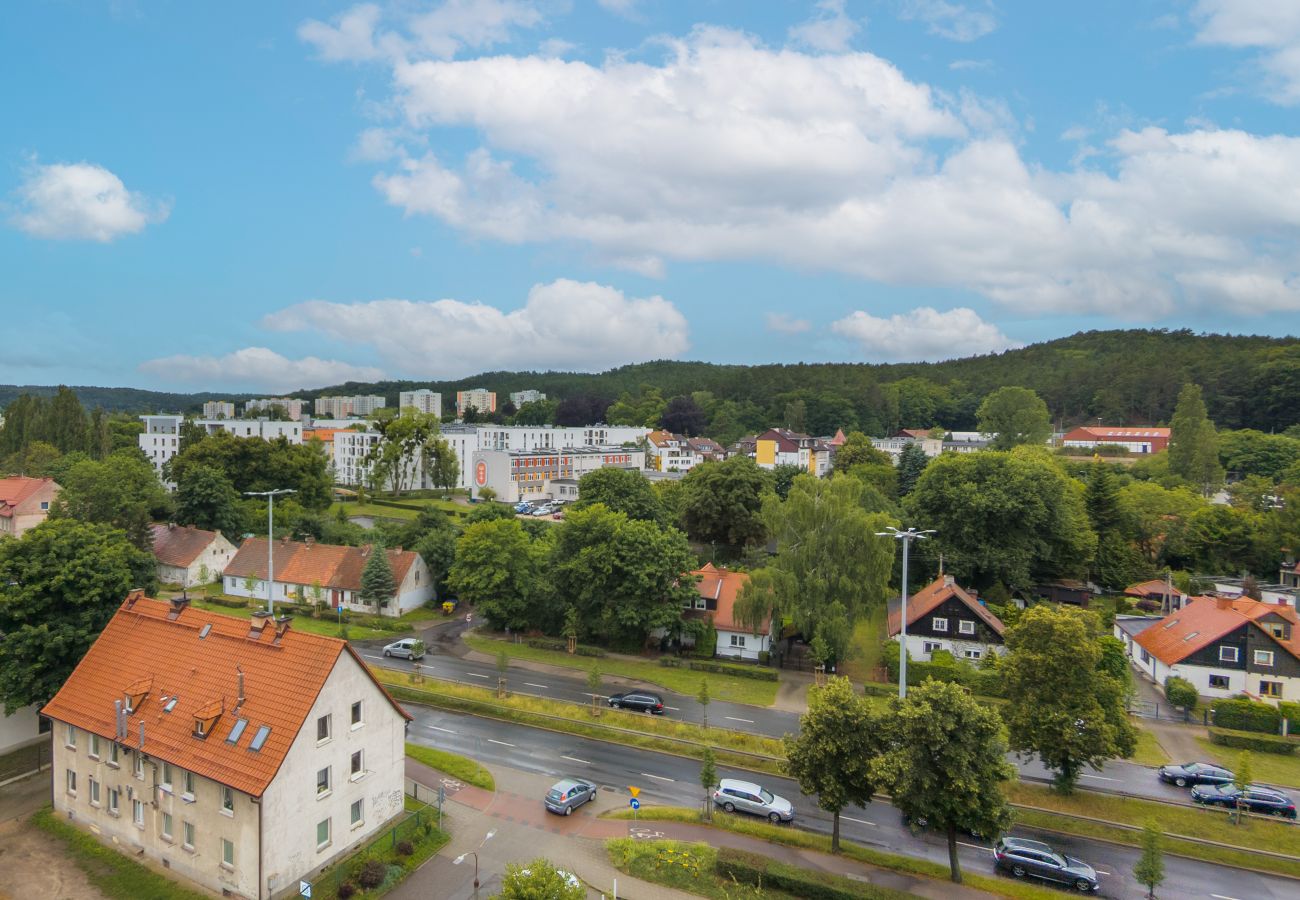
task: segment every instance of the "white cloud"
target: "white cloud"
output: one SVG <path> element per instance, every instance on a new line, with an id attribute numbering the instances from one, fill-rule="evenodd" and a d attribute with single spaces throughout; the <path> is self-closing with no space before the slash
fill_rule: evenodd
<path id="1" fill-rule="evenodd" d="M 361 61 L 379 58 L 380 52 L 375 40 L 375 30 L 382 13 L 377 4 L 360 4 L 335 17 L 333 25 L 310 19 L 299 26 L 298 35 L 300 39 L 315 46 L 319 57 L 327 61 Z"/>
<path id="2" fill-rule="evenodd" d="M 966 3 L 943 0 L 902 0 L 900 15 L 902 19 L 919 21 L 927 25 L 930 33 L 955 41 L 966 42 L 975 40 L 995 30 L 998 24 L 992 3 L 988 0 L 972 0 Z"/>
<path id="3" fill-rule="evenodd" d="M 766 327 L 769 331 L 786 335 L 794 335 L 807 332 L 812 328 L 811 324 L 808 320 L 796 318 L 784 313 L 767 313 L 764 318 Z"/>
<path id="4" fill-rule="evenodd" d="M 620 364 L 680 356 L 688 347 L 688 325 L 681 313 L 663 297 L 629 298 L 613 287 L 562 279 L 532 287 L 523 307 L 509 312 L 491 306 L 449 299 L 426 301 L 391 299 L 352 303 L 307 301 L 269 315 L 265 326 L 282 331 L 313 330 L 341 340 L 371 347 L 406 373 L 415 376 L 457 376 L 495 369 L 559 368 L 592 371 Z"/>
<path id="5" fill-rule="evenodd" d="M 380 29 L 384 12 L 374 3 L 360 4 L 335 17 L 332 24 L 310 19 L 298 28 L 298 38 L 316 47 L 319 58 L 329 61 L 367 61 L 380 58 L 403 59 L 427 57 L 449 59 L 465 48 L 478 49 L 509 41 L 515 28 L 532 28 L 542 23 L 544 17 L 533 0 L 447 0 L 429 11 L 396 15 L 402 31 Z"/>
<path id="6" fill-rule="evenodd" d="M 860 25 L 845 13 L 845 0 L 820 0 L 815 5 L 818 11 L 813 18 L 791 28 L 788 33 L 793 41 L 816 50 L 841 53 L 847 50 L 853 38 L 860 29 Z"/>
<path id="7" fill-rule="evenodd" d="M 1289 105 L 1300 103 L 1300 5 L 1292 0 L 1199 0 L 1190 15 L 1199 28 L 1195 41 L 1200 44 L 1258 51 L 1258 64 L 1263 73 L 1261 89 L 1278 103 Z"/>
<path id="8" fill-rule="evenodd" d="M 378 368 L 355 365 L 336 360 L 326 360 L 311 356 L 295 360 L 263 347 L 248 347 L 219 357 L 178 355 L 146 361 L 139 366 L 141 371 L 176 381 L 186 381 L 215 387 L 236 385 L 272 391 L 284 391 L 337 384 L 349 381 L 373 382 L 382 378 L 384 373 Z"/>
<path id="9" fill-rule="evenodd" d="M 832 324 L 834 333 L 857 342 L 870 360 L 893 361 L 939 360 L 998 352 L 1023 345 L 1005 336 L 994 324 L 983 321 L 976 312 L 968 308 L 956 308 L 943 313 L 929 307 L 920 307 L 903 314 L 896 314 L 886 318 L 875 317 L 863 311 L 856 311 Z"/>
<path id="10" fill-rule="evenodd" d="M 625 18 L 633 19 L 638 16 L 638 8 L 639 0 L 596 0 L 600 6 L 608 11 Z"/>
<path id="11" fill-rule="evenodd" d="M 124 235 L 137 233 L 148 225 L 164 221 L 169 216 L 169 205 L 127 190 L 120 178 L 102 166 L 82 162 L 73 164 L 33 165 L 17 191 L 17 207 L 10 220 L 14 226 L 32 236 L 50 239 L 77 239 L 109 242 Z"/>

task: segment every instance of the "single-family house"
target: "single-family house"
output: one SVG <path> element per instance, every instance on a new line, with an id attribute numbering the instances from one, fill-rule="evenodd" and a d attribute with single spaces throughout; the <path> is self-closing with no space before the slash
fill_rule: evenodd
<path id="1" fill-rule="evenodd" d="M 60 487 L 52 478 L 36 478 L 20 476 L 0 478 L 0 536 L 20 537 L 28 530 L 43 522 L 48 516 L 52 504 L 60 491 Z"/>
<path id="2" fill-rule="evenodd" d="M 726 449 L 715 440 L 705 437 L 691 437 L 686 439 L 688 446 L 701 462 L 722 460 L 726 458 Z"/>
<path id="3" fill-rule="evenodd" d="M 186 587 L 217 580 L 236 553 L 236 547 L 219 531 L 209 531 L 188 526 L 178 526 L 173 523 L 157 523 L 152 526 L 153 551 L 157 564 L 158 576 L 161 583 Z"/>
<path id="4" fill-rule="evenodd" d="M 698 595 L 687 605 L 684 618 L 709 618 L 716 632 L 716 656 L 758 661 L 761 653 L 770 652 L 772 644 L 772 619 L 768 615 L 756 630 L 742 623 L 736 618 L 735 604 L 741 590 L 750 578 L 747 574 L 716 567 L 711 562 L 690 574 L 698 578 L 696 585 Z"/>
<path id="5" fill-rule="evenodd" d="M 381 615 L 396 617 L 428 603 L 434 596 L 433 580 L 427 565 L 418 553 L 401 549 L 379 550 L 371 546 L 358 547 L 327 545 L 308 540 L 303 542 L 281 539 L 274 542 L 272 597 L 276 602 L 323 603 L 336 610 L 341 608 L 361 612 L 375 612 L 374 606 L 360 599 L 362 572 L 370 552 L 386 552 L 397 589 L 394 599 L 378 610 Z M 225 594 L 264 600 L 267 592 L 268 548 L 266 538 L 252 537 L 245 540 L 223 572 Z"/>
<path id="6" fill-rule="evenodd" d="M 936 650 L 948 651 L 954 658 L 977 662 L 991 653 L 1005 653 L 1004 635 L 1005 627 L 1001 620 L 976 598 L 956 584 L 953 575 L 943 575 L 908 598 L 906 649 L 911 659 L 929 661 Z M 888 636 L 896 641 L 902 638 L 900 598 L 888 603 Z"/>
<path id="7" fill-rule="evenodd" d="M 370 840 L 404 811 L 404 728 L 411 717 L 391 698 L 346 641 L 294 630 L 289 621 L 262 614 L 246 619 L 194 609 L 184 600 L 160 601 L 133 590 L 43 712 L 53 723 L 52 801 L 58 817 L 126 855 L 144 857 L 215 894 L 258 900 L 298 895 L 299 883 Z"/>
<path id="8" fill-rule="evenodd" d="M 662 430 L 654 430 L 646 436 L 647 445 L 646 462 L 647 467 L 662 472 L 686 472 L 704 460 L 694 449 L 686 437 Z"/>
<path id="9" fill-rule="evenodd" d="M 1290 607 L 1250 599 L 1221 597 L 1192 597 L 1184 606 L 1133 636 L 1129 652 L 1138 668 L 1161 686 L 1171 674 L 1191 682 L 1203 697 L 1222 698 L 1242 693 L 1271 702 L 1300 700 L 1300 616 Z"/>
<path id="10" fill-rule="evenodd" d="M 1125 596 L 1136 598 L 1139 602 L 1146 601 L 1148 606 L 1152 609 L 1158 609 L 1167 614 L 1181 608 L 1189 599 L 1188 595 L 1162 580 L 1155 579 L 1128 586 L 1124 591 Z"/>

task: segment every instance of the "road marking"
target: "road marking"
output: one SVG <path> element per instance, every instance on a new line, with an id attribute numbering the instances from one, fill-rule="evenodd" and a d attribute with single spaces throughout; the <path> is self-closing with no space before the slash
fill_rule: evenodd
<path id="1" fill-rule="evenodd" d="M 1237 898 L 1234 898 L 1223 895 L 1215 894 L 1211 894 L 1211 898 L 1216 898 L 1216 900 L 1237 900 Z"/>
<path id="2" fill-rule="evenodd" d="M 488 739 L 488 742 L 500 745 L 514 748 L 516 745 L 506 742 L 501 741 L 494 739 Z"/>
<path id="3" fill-rule="evenodd" d="M 755 724 L 753 720 L 742 718 L 727 716 L 723 717 L 732 721 L 742 722 L 749 724 Z"/>
<path id="4" fill-rule="evenodd" d="M 431 725 L 426 725 L 427 728 L 441 732 L 452 734 L 457 734 L 457 732 L 453 730 Z"/>
<path id="5" fill-rule="evenodd" d="M 1094 871 L 1098 874 L 1102 875 L 1106 875 L 1108 876 L 1112 874 L 1111 872 L 1105 870 L 1097 869 L 1094 866 Z"/>
<path id="6" fill-rule="evenodd" d="M 465 673 L 472 677 L 476 677 L 484 679 L 488 679 L 490 677 L 487 675 L 470 672 L 472 673 Z"/>
<path id="7" fill-rule="evenodd" d="M 956 843 L 961 846 L 967 847 L 973 849 L 984 851 L 988 851 L 990 848 L 979 845 L 975 845 L 965 842 L 957 841 Z"/>
<path id="8" fill-rule="evenodd" d="M 862 824 L 870 826 L 875 827 L 875 823 L 864 820 L 859 819 L 841 815 L 841 819 L 848 821 Z"/>
<path id="9" fill-rule="evenodd" d="M 576 758 L 569 756 L 563 756 L 561 758 L 586 765 L 590 765 L 592 764 L 588 761 Z"/>
<path id="10" fill-rule="evenodd" d="M 674 782 L 675 780 L 671 778 L 666 777 L 642 772 L 644 773 L 640 773 L 642 776 L 666 782 Z"/>
<path id="11" fill-rule="evenodd" d="M 383 661 L 386 657 L 363 654 L 364 658 L 374 660 Z"/>
<path id="12" fill-rule="evenodd" d="M 530 686 L 543 689 L 547 689 L 548 687 L 547 685 L 541 684 L 524 682 L 523 684 L 526 686 Z"/>
<path id="13" fill-rule="evenodd" d="M 1102 776 L 1088 774 L 1082 774 L 1081 777 L 1114 782 L 1121 780 Z"/>

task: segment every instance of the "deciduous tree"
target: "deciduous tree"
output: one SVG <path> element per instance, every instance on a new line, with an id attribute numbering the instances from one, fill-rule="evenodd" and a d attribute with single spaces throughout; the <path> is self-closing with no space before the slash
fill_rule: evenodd
<path id="1" fill-rule="evenodd" d="M 1148 821 L 1144 826 L 1141 837 L 1141 854 L 1134 866 L 1133 872 L 1136 880 L 1148 889 L 1147 900 L 1155 900 L 1155 888 L 1165 881 L 1162 844 L 1164 835 L 1156 822 Z"/>
<path id="2" fill-rule="evenodd" d="M 72 518 L 80 521 L 101 523 L 123 530 L 134 545 L 143 550 L 152 550 L 151 522 L 156 518 L 166 518 L 170 513 L 171 501 L 159 481 L 152 467 L 138 451 L 118 451 L 101 462 L 87 459 L 78 463 L 65 473 L 61 491 L 51 507 L 51 518 Z"/>
<path id="3" fill-rule="evenodd" d="M 557 869 L 553 863 L 541 856 L 525 864 L 508 864 L 502 878 L 500 894 L 495 895 L 494 900 L 584 900 L 587 894 L 586 889 L 570 874 Z"/>
<path id="4" fill-rule="evenodd" d="M 702 434 L 707 425 L 707 415 L 690 395 L 679 395 L 670 399 L 659 421 L 659 427 L 676 434 L 681 434 L 694 437 Z"/>
<path id="5" fill-rule="evenodd" d="M 682 481 L 681 519 L 690 538 L 700 543 L 720 544 L 736 550 L 761 542 L 767 536 L 762 517 L 763 496 L 772 490 L 771 476 L 746 456 L 736 456 L 720 462 L 706 462 L 693 468 Z"/>
<path id="6" fill-rule="evenodd" d="M 609 510 L 623 513 L 632 519 L 656 522 L 662 521 L 663 513 L 649 481 L 639 471 L 609 466 L 592 471 L 582 476 L 579 482 L 579 500 L 572 506 L 576 510 L 602 503 Z"/>
<path id="7" fill-rule="evenodd" d="M 834 467 L 836 472 L 845 472 L 857 465 L 868 464 L 893 464 L 889 455 L 875 448 L 868 437 L 863 432 L 855 431 L 849 433 L 835 454 Z"/>
<path id="8" fill-rule="evenodd" d="M 715 755 L 711 746 L 706 746 L 701 756 L 700 784 L 703 789 L 704 797 L 703 815 L 706 822 L 712 822 L 713 805 L 711 797 L 713 789 L 718 783 Z"/>
<path id="9" fill-rule="evenodd" d="M 977 411 L 978 430 L 986 434 L 994 435 L 991 442 L 992 449 L 1005 450 L 1024 444 L 1043 445 L 1052 435 L 1051 419 L 1046 404 L 1034 391 L 1021 387 L 1007 386 L 998 389 L 987 396 Z"/>
<path id="10" fill-rule="evenodd" d="M 181 524 L 208 530 L 218 530 L 232 540 L 244 530 L 238 495 L 229 481 L 221 471 L 209 466 L 194 466 L 185 470 L 184 479 L 177 485 L 176 498 L 176 519 Z"/>
<path id="11" fill-rule="evenodd" d="M 541 570 L 539 546 L 528 537 L 519 521 L 512 516 L 505 519 L 468 524 L 457 543 L 455 560 L 448 579 L 449 585 L 461 600 L 473 605 L 495 629 L 525 629 L 534 621 L 533 601 L 538 595 Z"/>

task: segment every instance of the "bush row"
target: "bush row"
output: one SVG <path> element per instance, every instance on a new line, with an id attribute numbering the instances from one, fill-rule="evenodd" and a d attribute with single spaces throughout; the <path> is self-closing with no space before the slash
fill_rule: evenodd
<path id="1" fill-rule="evenodd" d="M 1209 732 L 1211 742 L 1217 745 L 1247 750 L 1283 755 L 1295 754 L 1298 742 L 1286 737 L 1246 731 L 1239 731 L 1216 727 L 1210 727 Z"/>
<path id="2" fill-rule="evenodd" d="M 562 652 L 567 652 L 568 648 L 567 641 L 543 638 L 530 638 L 526 640 L 527 646 L 537 649 Z M 575 655 L 591 657 L 603 657 L 607 655 L 603 649 L 586 645 L 578 644 L 575 650 Z"/>
<path id="3" fill-rule="evenodd" d="M 714 873 L 723 881 L 733 880 L 737 883 L 775 889 L 808 900 L 889 900 L 907 895 L 896 891 L 850 880 L 830 873 L 795 867 L 756 854 L 724 847 L 718 849 Z"/>
<path id="4" fill-rule="evenodd" d="M 778 681 L 778 672 L 773 669 L 756 666 L 738 665 L 699 659 L 689 659 L 678 657 L 664 656 L 659 659 L 660 666 L 675 668 L 686 667 L 692 670 L 729 675 L 765 681 Z"/>
<path id="5" fill-rule="evenodd" d="M 1213 724 L 1219 728 L 1268 734 L 1278 734 L 1281 729 L 1282 714 L 1278 707 L 1244 698 L 1219 699 L 1212 704 Z"/>
<path id="6" fill-rule="evenodd" d="M 956 683 L 968 688 L 974 694 L 989 697 L 1002 697 L 1003 681 L 996 669 L 978 669 L 963 661 L 938 661 L 926 662 L 909 658 L 907 666 L 907 682 L 909 686 L 918 686 L 928 678 L 938 681 Z M 890 680 L 897 683 L 899 673 L 898 644 L 892 641 L 885 647 L 885 658 Z"/>

